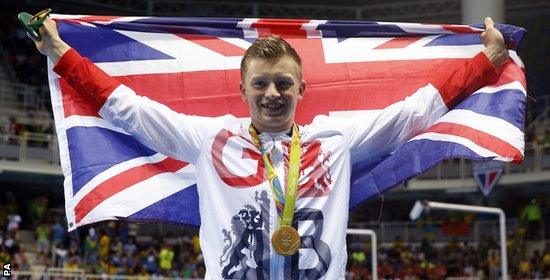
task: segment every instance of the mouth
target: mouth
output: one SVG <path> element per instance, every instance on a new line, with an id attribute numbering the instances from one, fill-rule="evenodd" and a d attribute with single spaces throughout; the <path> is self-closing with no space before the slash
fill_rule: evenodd
<path id="1" fill-rule="evenodd" d="M 262 108 L 268 112 L 275 113 L 277 113 L 283 110 L 285 106 L 283 103 L 264 103 L 260 105 Z"/>

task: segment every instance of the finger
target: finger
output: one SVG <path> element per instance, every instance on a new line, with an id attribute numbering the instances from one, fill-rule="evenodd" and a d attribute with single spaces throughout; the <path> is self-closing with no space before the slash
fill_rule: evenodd
<path id="1" fill-rule="evenodd" d="M 36 42 L 35 38 L 31 36 L 28 32 L 26 32 L 26 36 L 35 42 Z"/>
<path id="2" fill-rule="evenodd" d="M 49 34 L 51 30 L 53 25 L 52 24 L 53 21 L 52 20 L 48 18 L 43 23 L 39 28 L 39 33 L 40 31 L 41 36 L 44 36 Z"/>
<path id="3" fill-rule="evenodd" d="M 39 27 L 39 33 L 41 37 L 44 37 L 48 33 L 45 26 L 43 25 Z"/>
<path id="4" fill-rule="evenodd" d="M 50 34 L 52 30 L 56 29 L 56 25 L 55 21 L 52 20 L 48 18 L 49 19 L 46 19 L 40 28 L 40 32 L 44 34 Z"/>
<path id="5" fill-rule="evenodd" d="M 494 28 L 494 23 L 491 17 L 486 17 L 485 20 L 485 29 Z"/>

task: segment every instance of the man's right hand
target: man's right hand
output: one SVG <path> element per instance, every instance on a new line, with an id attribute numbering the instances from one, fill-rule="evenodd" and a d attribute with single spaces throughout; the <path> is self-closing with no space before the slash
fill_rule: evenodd
<path id="1" fill-rule="evenodd" d="M 71 47 L 62 40 L 59 35 L 55 21 L 50 19 L 46 19 L 43 24 L 39 29 L 41 40 L 35 40 L 34 42 L 37 48 L 40 52 L 48 57 L 52 62 L 56 63 L 63 54 L 71 48 Z"/>

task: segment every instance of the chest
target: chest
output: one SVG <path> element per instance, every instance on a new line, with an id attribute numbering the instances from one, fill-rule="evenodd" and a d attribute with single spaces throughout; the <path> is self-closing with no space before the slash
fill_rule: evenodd
<path id="1" fill-rule="evenodd" d="M 239 188 L 249 188 L 264 184 L 267 180 L 266 167 L 260 151 L 249 137 L 226 130 L 222 130 L 213 138 L 210 153 L 206 154 L 205 160 L 209 162 L 214 174 L 228 187 Z M 335 174 L 339 174 L 344 166 L 349 163 L 349 153 L 342 138 L 336 135 L 329 137 L 303 137 L 300 142 L 299 183 L 299 196 L 316 196 L 330 193 Z M 284 189 L 290 163 L 290 137 L 262 137 L 261 142 L 262 147 L 266 151 Z"/>

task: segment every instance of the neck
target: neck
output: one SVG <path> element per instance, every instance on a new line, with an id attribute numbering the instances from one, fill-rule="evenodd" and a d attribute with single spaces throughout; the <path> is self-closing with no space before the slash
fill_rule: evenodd
<path id="1" fill-rule="evenodd" d="M 295 122 L 291 121 L 287 124 L 282 125 L 280 126 L 272 127 L 261 125 L 254 121 L 252 121 L 252 124 L 258 133 L 266 132 L 269 133 L 274 133 L 287 131 L 292 128 L 292 127 L 294 123 Z"/>

